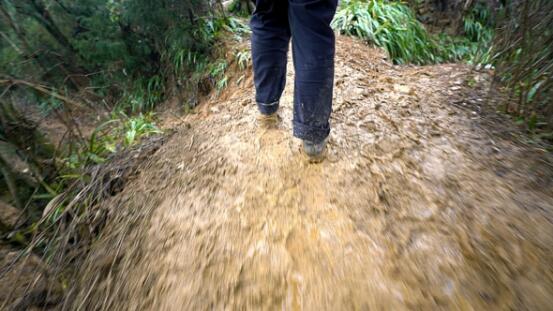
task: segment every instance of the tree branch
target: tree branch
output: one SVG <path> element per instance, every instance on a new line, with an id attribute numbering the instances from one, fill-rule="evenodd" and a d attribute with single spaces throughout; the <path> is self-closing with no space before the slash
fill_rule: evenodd
<path id="1" fill-rule="evenodd" d="M 33 89 L 39 92 L 53 97 L 70 105 L 75 108 L 85 108 L 85 106 L 80 103 L 69 98 L 61 95 L 52 90 L 45 86 L 35 83 L 23 80 L 13 79 L 0 79 L 0 85 L 4 85 L 6 84 L 10 86 L 17 85 L 22 85 Z"/>

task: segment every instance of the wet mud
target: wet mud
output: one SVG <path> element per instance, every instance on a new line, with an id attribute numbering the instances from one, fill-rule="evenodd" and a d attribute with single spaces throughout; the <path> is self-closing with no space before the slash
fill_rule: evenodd
<path id="1" fill-rule="evenodd" d="M 257 127 L 251 77 L 240 86 L 231 86 L 221 97 L 206 104 L 198 114 L 187 117 L 185 125 L 149 160 L 126 189 L 109 202 L 117 212 L 83 268 L 81 287 L 74 291 L 67 309 L 136 310 L 218 310 L 227 309 L 312 310 L 550 310 L 553 299 L 553 197 L 552 169 L 544 154 L 500 134 L 503 124 L 483 121 L 483 113 L 475 108 L 486 103 L 490 79 L 488 74 L 475 72 L 466 66 L 457 64 L 422 67 L 392 67 L 381 53 L 351 39 L 339 37 L 332 128 L 327 159 L 322 164 L 308 164 L 291 132 L 293 74 L 291 65 L 281 110 L 282 122 L 275 130 Z"/>

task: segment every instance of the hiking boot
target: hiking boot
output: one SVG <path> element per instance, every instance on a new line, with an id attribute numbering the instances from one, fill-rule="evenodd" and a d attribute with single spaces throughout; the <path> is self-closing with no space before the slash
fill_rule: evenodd
<path id="1" fill-rule="evenodd" d="M 316 163 L 320 162 L 324 159 L 326 151 L 326 140 L 324 140 L 318 143 L 312 142 L 313 141 L 304 140 L 303 143 L 303 149 L 305 153 L 308 157 L 310 162 L 312 162 Z"/>
<path id="2" fill-rule="evenodd" d="M 269 115 L 263 114 L 259 114 L 257 118 L 257 122 L 258 126 L 262 128 L 269 129 L 277 128 L 281 120 L 280 116 L 275 112 L 275 113 Z"/>

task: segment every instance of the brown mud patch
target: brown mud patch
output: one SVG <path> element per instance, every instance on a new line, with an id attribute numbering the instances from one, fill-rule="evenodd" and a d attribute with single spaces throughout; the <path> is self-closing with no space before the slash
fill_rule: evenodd
<path id="1" fill-rule="evenodd" d="M 379 53 L 354 40 L 339 37 L 336 67 L 336 85 L 328 159 L 319 165 L 308 164 L 300 152 L 300 143 L 291 136 L 292 66 L 280 114 L 284 121 L 278 129 L 264 130 L 256 128 L 252 83 L 227 90 L 224 99 L 207 104 L 199 113 L 185 118 L 190 127 L 181 129 L 144 164 L 137 177 L 126 185 L 125 189 L 107 202 L 114 214 L 81 271 L 80 286 L 72 291 L 65 309 L 124 310 L 300 309 L 312 310 L 367 309 L 547 310 L 553 300 L 553 195 L 552 168 L 547 155 L 494 132 L 501 128 L 476 109 L 486 102 L 490 78 L 463 65 L 446 65 L 422 67 L 392 66 Z"/>

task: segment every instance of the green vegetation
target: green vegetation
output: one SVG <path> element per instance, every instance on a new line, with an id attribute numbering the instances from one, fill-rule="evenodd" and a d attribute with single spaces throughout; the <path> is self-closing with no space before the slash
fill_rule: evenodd
<path id="1" fill-rule="evenodd" d="M 156 125 L 154 121 L 153 114 L 149 113 L 145 115 L 141 113 L 135 116 L 129 117 L 122 112 L 113 116 L 107 121 L 96 127 L 87 142 L 87 143 L 76 149 L 65 159 L 65 167 L 72 169 L 79 169 L 87 166 L 91 164 L 99 164 L 104 162 L 109 155 L 136 144 L 143 138 L 155 134 L 161 134 L 162 132 Z"/>
<path id="2" fill-rule="evenodd" d="M 445 47 L 450 46 L 455 46 L 457 50 L 465 51 L 461 58 L 455 58 L 453 59 L 464 60 L 470 63 L 474 64 L 478 63 L 483 64 L 491 64 L 491 45 L 494 34 L 494 30 L 496 26 L 489 7 L 478 1 L 467 14 L 463 18 L 463 36 L 457 38 L 458 42 L 452 45 L 444 44 Z"/>
<path id="3" fill-rule="evenodd" d="M 463 17 L 463 29 L 465 37 L 472 42 L 490 42 L 493 36 L 493 26 L 490 9 L 483 4 L 479 2 Z"/>
<path id="4" fill-rule="evenodd" d="M 385 49 L 388 53 L 391 60 L 398 64 L 412 63 L 417 64 L 428 64 L 461 60 L 474 61 L 481 50 L 481 46 L 485 50 L 492 36 L 489 11 L 484 7 L 476 7 L 464 18 L 465 36 L 453 37 L 444 34 L 434 35 L 428 33 L 424 26 L 418 21 L 410 8 L 406 5 L 400 2 L 381 0 L 344 0 L 341 5 L 332 24 L 334 28 L 343 34 L 356 36 Z"/>
<path id="5" fill-rule="evenodd" d="M 385 48 L 392 60 L 397 63 L 408 63 L 423 64 L 431 62 L 437 62 L 439 58 L 439 49 L 437 44 L 426 31 L 422 25 L 417 21 L 410 8 L 398 2 L 391 2 L 380 0 L 368 1 L 346 0 L 341 5 L 332 24 L 334 28 L 344 34 L 360 37 L 380 47 Z"/>

